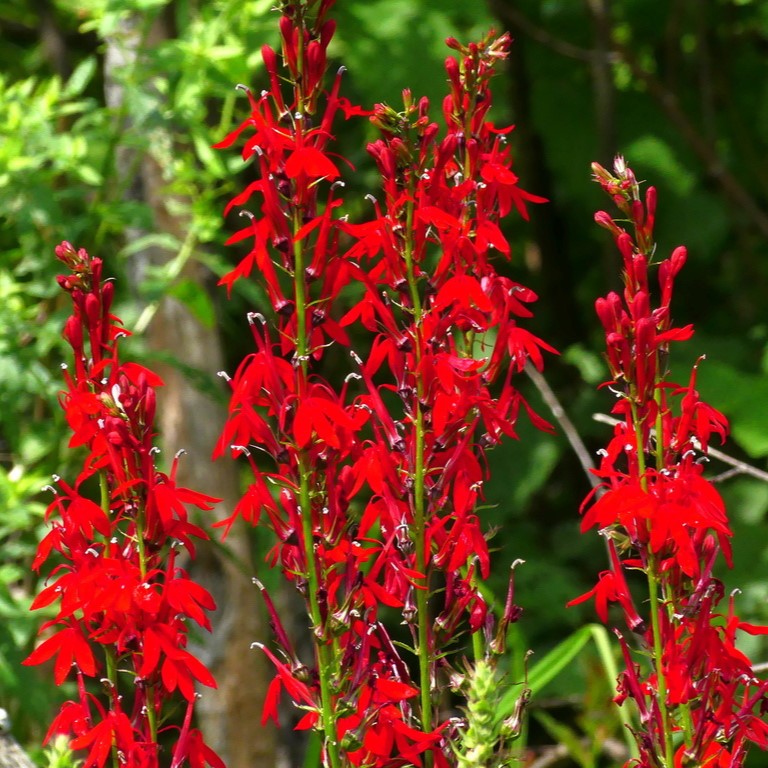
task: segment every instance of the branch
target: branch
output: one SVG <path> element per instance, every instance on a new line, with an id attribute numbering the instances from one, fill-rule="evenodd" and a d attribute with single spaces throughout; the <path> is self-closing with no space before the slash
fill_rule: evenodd
<path id="1" fill-rule="evenodd" d="M 595 467 L 594 463 L 588 450 L 572 422 L 565 412 L 564 408 L 544 377 L 531 363 L 527 363 L 525 367 L 526 373 L 537 389 L 558 423 L 575 453 L 592 487 L 597 488 L 601 483 L 592 471 Z"/>
<path id="2" fill-rule="evenodd" d="M 681 107 L 677 96 L 657 77 L 642 66 L 636 56 L 625 46 L 616 41 L 614 36 L 612 52 L 583 48 L 555 36 L 532 22 L 522 13 L 499 0 L 489 0 L 490 7 L 499 19 L 517 27 L 529 37 L 562 56 L 594 64 L 605 63 L 624 63 L 630 70 L 634 79 L 643 85 L 703 164 L 705 170 L 720 187 L 725 197 L 732 205 L 745 213 L 764 237 L 768 237 L 768 216 L 755 199 L 724 164 L 720 157 L 716 146 L 703 135 Z"/>
<path id="3" fill-rule="evenodd" d="M 502 0 L 490 0 L 489 4 L 493 13 L 500 19 L 518 28 L 530 38 L 562 56 L 590 63 L 618 62 L 620 57 L 614 52 L 606 52 L 602 50 L 583 48 L 555 36 L 532 22 L 523 14 L 510 5 L 506 5 Z"/>
<path id="4" fill-rule="evenodd" d="M 707 455 L 720 461 L 734 468 L 734 470 L 725 472 L 713 479 L 724 480 L 736 474 L 746 474 L 768 483 L 768 472 L 755 467 L 714 448 L 709 447 L 706 452 Z M 598 422 L 613 425 L 619 424 L 619 420 L 605 414 L 598 413 L 593 415 L 593 419 Z M 694 445 L 699 449 L 702 449 L 697 440 Z M 651 434 L 656 434 L 654 429 Z"/>
<path id="5" fill-rule="evenodd" d="M 682 137 L 702 162 L 707 173 L 718 183 L 729 202 L 746 213 L 763 236 L 768 238 L 768 216 L 747 190 L 723 163 L 715 146 L 700 133 L 693 122 L 683 110 L 675 93 L 670 90 L 652 73 L 645 69 L 628 49 L 614 41 L 615 51 L 619 57 L 629 68 L 633 77 L 647 88 L 648 92 L 666 114 L 671 123 L 675 125 Z"/>

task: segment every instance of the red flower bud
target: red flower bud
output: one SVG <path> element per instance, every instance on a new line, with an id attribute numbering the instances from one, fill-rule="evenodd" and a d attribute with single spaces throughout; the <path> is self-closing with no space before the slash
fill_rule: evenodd
<path id="1" fill-rule="evenodd" d="M 146 391 L 144 397 L 144 423 L 153 425 L 156 411 L 156 394 L 154 388 L 149 387 Z"/>
<path id="2" fill-rule="evenodd" d="M 70 276 L 59 275 L 55 278 L 58 284 L 64 291 L 70 292 L 75 284 L 75 283 Z"/>
<path id="3" fill-rule="evenodd" d="M 632 272 L 631 268 L 632 258 L 634 254 L 634 244 L 630 235 L 626 232 L 622 231 L 616 238 L 617 245 L 625 261 L 625 267 L 630 274 Z"/>
<path id="4" fill-rule="evenodd" d="M 325 52 L 336 30 L 336 20 L 330 19 L 323 24 L 320 31 L 320 42 Z"/>
<path id="5" fill-rule="evenodd" d="M 73 315 L 69 317 L 65 323 L 63 335 L 73 349 L 76 357 L 82 356 L 83 336 L 82 325 L 79 318 Z"/>
<path id="6" fill-rule="evenodd" d="M 106 323 L 108 319 L 110 309 L 113 301 L 115 290 L 114 282 L 105 282 L 102 286 L 101 294 L 102 312 L 102 320 Z"/>
<path id="7" fill-rule="evenodd" d="M 639 200 L 633 200 L 631 203 L 631 213 L 634 225 L 638 230 L 642 230 L 644 224 L 645 214 L 644 208 L 642 202 Z"/>
<path id="8" fill-rule="evenodd" d="M 298 77 L 297 54 L 298 31 L 295 26 L 293 20 L 286 16 L 281 16 L 279 22 L 279 28 L 283 43 L 283 55 L 285 63 L 294 78 Z"/>
<path id="9" fill-rule="evenodd" d="M 611 231 L 614 235 L 618 236 L 622 231 L 616 224 L 611 217 L 606 211 L 597 211 L 594 215 L 595 222 L 600 226 Z"/>
<path id="10" fill-rule="evenodd" d="M 54 251 L 57 258 L 64 263 L 71 269 L 74 269 L 78 262 L 78 255 L 72 244 L 64 240 L 62 243 L 55 247 Z"/>
<path id="11" fill-rule="evenodd" d="M 461 99 L 461 79 L 459 65 L 456 59 L 452 57 L 450 57 L 445 60 L 445 68 L 451 88 L 451 95 L 454 103 L 460 103 Z"/>
<path id="12" fill-rule="evenodd" d="M 84 307 L 85 313 L 89 327 L 92 329 L 98 326 L 101 319 L 100 304 L 98 299 L 94 294 L 90 293 L 85 296 Z"/>
<path id="13" fill-rule="evenodd" d="M 646 210 L 646 216 L 644 230 L 645 236 L 650 239 L 652 235 L 655 222 L 655 215 L 657 203 L 657 189 L 653 186 L 649 186 L 646 192 L 646 198 L 645 202 Z"/>

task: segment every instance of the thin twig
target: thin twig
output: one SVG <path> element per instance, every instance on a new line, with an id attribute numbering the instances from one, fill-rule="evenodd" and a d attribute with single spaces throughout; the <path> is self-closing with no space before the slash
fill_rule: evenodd
<path id="1" fill-rule="evenodd" d="M 553 35 L 549 32 L 533 23 L 523 14 L 509 4 L 505 4 L 496 0 L 491 0 L 490 5 L 493 11 L 500 19 L 505 20 L 517 27 L 530 38 L 561 55 L 570 58 L 591 63 L 607 61 L 612 63 L 620 61 L 619 55 L 613 52 L 581 47 Z"/>
<path id="2" fill-rule="evenodd" d="M 569 443 L 576 454 L 583 469 L 592 487 L 596 488 L 600 485 L 600 481 L 592 471 L 595 467 L 589 452 L 581 437 L 565 411 L 558 398 L 542 374 L 529 362 L 525 367 L 525 371 L 528 376 L 541 395 L 544 401 L 550 409 L 554 417 L 561 427 Z"/>
<path id="3" fill-rule="evenodd" d="M 605 51 L 580 47 L 553 35 L 545 29 L 537 25 L 519 11 L 499 0 L 490 0 L 491 9 L 501 20 L 517 27 L 529 37 L 560 55 L 593 64 L 608 61 L 613 64 L 622 63 L 628 67 L 635 81 L 642 83 L 649 95 L 659 106 L 687 144 L 699 158 L 707 172 L 716 182 L 729 202 L 748 216 L 754 225 L 764 236 L 768 237 L 768 216 L 759 203 L 723 162 L 716 146 L 701 133 L 697 125 L 683 109 L 676 94 L 653 73 L 644 67 L 634 52 L 614 38 L 612 42 L 613 50 Z"/>
<path id="4" fill-rule="evenodd" d="M 733 467 L 737 472 L 728 472 L 718 476 L 721 479 L 726 479 L 733 474 L 745 474 L 756 478 L 764 482 L 768 482 L 768 472 L 764 471 L 731 456 L 710 446 L 706 452 L 707 455 Z M 619 424 L 619 420 L 605 414 L 598 413 L 593 415 L 593 419 L 598 422 L 613 425 Z M 700 449 L 700 444 L 696 446 Z"/>

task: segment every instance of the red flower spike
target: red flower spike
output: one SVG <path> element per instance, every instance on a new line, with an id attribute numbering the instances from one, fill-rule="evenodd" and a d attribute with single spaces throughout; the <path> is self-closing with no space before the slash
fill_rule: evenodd
<path id="1" fill-rule="evenodd" d="M 712 435 L 727 436 L 727 422 L 718 411 L 701 401 L 695 386 L 698 362 L 686 387 L 666 380 L 666 362 L 671 344 L 691 338 L 693 327 L 670 328 L 670 306 L 674 282 L 687 257 L 683 246 L 658 263 L 660 299 L 655 309 L 648 276 L 656 250 L 653 235 L 657 198 L 655 189 L 649 188 L 643 202 L 636 177 L 619 157 L 612 173 L 594 164 L 595 177 L 633 226 L 630 233 L 603 211 L 596 214 L 596 222 L 613 233 L 624 264 L 624 296 L 611 293 L 595 305 L 606 335 L 607 357 L 613 380 L 607 383 L 620 398 L 611 411 L 621 419 L 596 471 L 603 485 L 582 504 L 582 532 L 596 525 L 608 537 L 612 570 L 602 572 L 595 588 L 568 603 L 573 605 L 594 597 L 599 618 L 608 622 L 608 603 L 619 602 L 627 625 L 643 639 L 644 650 L 636 655 L 619 635 L 626 668 L 619 677 L 617 703 L 631 697 L 639 707 L 641 728 L 636 732 L 640 757 L 631 763 L 646 768 L 659 766 L 741 766 L 749 743 L 765 748 L 768 730 L 756 712 L 768 708 L 768 684 L 755 676 L 749 659 L 735 647 L 737 629 L 768 635 L 768 629 L 740 622 L 731 599 L 727 617 L 718 612 L 724 589 L 711 573 L 720 552 L 731 566 L 731 533 L 723 500 L 705 475 L 697 453 L 706 452 Z M 643 573 L 648 583 L 650 621 L 644 622 L 636 614 L 623 569 Z"/>
<path id="2" fill-rule="evenodd" d="M 206 668 L 186 650 L 187 617 L 210 629 L 207 611 L 214 608 L 211 596 L 173 565 L 177 547 L 185 547 L 194 555 L 192 537 L 207 538 L 201 529 L 187 522 L 187 505 L 209 510 L 218 499 L 174 485 L 175 463 L 170 478 L 155 469 L 153 441 L 156 400 L 154 388 L 163 384 L 160 378 L 142 365 L 121 362 L 117 351 L 120 337 L 130 335 L 110 312 L 115 286 L 102 280 L 102 262 L 64 242 L 55 251 L 72 273 L 58 282 L 73 298 L 73 315 L 65 322 L 65 337 L 75 352 L 75 371 L 65 373 L 66 390 L 60 400 L 73 433 L 70 445 L 87 449 L 83 467 L 74 487 L 57 479 L 61 491 L 45 514 L 52 527 L 41 543 L 33 565 L 38 569 L 54 550 L 63 558 L 57 577 L 34 601 L 32 608 L 57 605 L 57 615 L 41 628 L 41 633 L 52 627 L 58 629 L 32 652 L 24 663 L 34 665 L 55 657 L 54 680 L 60 685 L 73 669 L 77 675 L 79 701 L 64 703 L 47 736 L 59 731 L 72 736 L 71 748 L 87 750 L 84 766 L 103 766 L 117 748 L 132 766 L 158 768 L 157 729 L 148 715 L 150 690 L 155 715 L 162 716 L 177 686 L 188 700 L 195 698 L 194 681 L 213 687 L 215 682 Z M 109 681 L 109 706 L 103 706 L 86 692 L 84 679 L 101 674 L 94 646 L 108 646 L 117 671 Z M 106 490 L 104 507 L 80 494 L 80 487 L 96 473 Z M 129 688 L 136 704 L 130 715 L 120 709 L 121 686 Z M 197 744 L 216 766 L 211 752 Z M 82 349 L 87 337 L 90 350 Z"/>
<path id="3" fill-rule="evenodd" d="M 257 350 L 241 364 L 231 381 L 230 417 L 214 452 L 244 457 L 254 474 L 245 496 L 222 525 L 228 530 L 238 516 L 270 526 L 276 542 L 266 559 L 297 587 L 307 605 L 316 653 L 310 669 L 299 664 L 284 628 L 267 597 L 278 651 L 264 650 L 278 671 L 265 702 L 264 719 L 275 719 L 283 690 L 306 712 L 298 727 L 324 731 L 324 763 L 388 766 L 401 762 L 445 766 L 450 747 L 445 724 L 423 708 L 418 689 L 436 679 L 438 636 L 448 644 L 460 633 L 487 630 L 487 607 L 475 581 L 489 573 L 488 546 L 477 511 L 487 470 L 483 451 L 514 431 L 521 404 L 537 426 L 545 427 L 513 386 L 511 373 L 521 371 L 528 360 L 541 369 L 548 346 L 521 326 L 536 295 L 494 272 L 491 253 L 511 254 L 499 220 L 515 208 L 525 218 L 527 203 L 543 200 L 521 190 L 502 136 L 512 129 L 496 127 L 486 119 L 491 102 L 488 84 L 495 64 L 507 54 L 508 36 L 462 47 L 460 59 L 447 63 L 452 91 L 445 103 L 446 133 L 428 119 L 428 101 L 403 93 L 403 112 L 378 104 L 371 118 L 383 135 L 368 147 L 382 176 L 382 201 L 373 201 L 371 222 L 350 224 L 341 216 L 335 181 L 343 167 L 329 149 L 335 114 L 340 108 L 347 117 L 363 112 L 340 97 L 341 69 L 323 93 L 328 47 L 335 25 L 323 15 L 331 3 L 291 2 L 281 8 L 282 72 L 272 49 L 262 51 L 271 89 L 250 103 L 252 116 L 220 146 L 244 139 L 243 157 L 256 156 L 257 178 L 226 207 L 251 205 L 250 224 L 229 241 L 253 240 L 252 250 L 221 282 L 229 287 L 240 277 L 260 276 L 271 304 L 271 316 L 251 325 Z M 315 373 L 316 365 L 333 343 L 349 345 L 348 328 L 356 322 L 374 335 L 365 361 L 352 352 L 353 370 L 338 392 Z M 428 660 L 429 678 L 416 683 L 377 619 L 381 604 L 400 610 Z M 335 303 L 341 290 L 352 281 L 362 287 L 363 298 L 339 320 Z M 447 583 L 445 611 L 437 617 L 426 615 L 424 604 L 432 583 Z M 154 671 L 164 662 L 151 650 L 148 663 Z M 436 268 L 427 274 L 433 253 L 439 254 Z"/>

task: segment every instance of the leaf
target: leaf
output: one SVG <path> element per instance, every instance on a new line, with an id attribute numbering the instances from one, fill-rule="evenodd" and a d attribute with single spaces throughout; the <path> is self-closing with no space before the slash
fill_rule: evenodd
<path id="1" fill-rule="evenodd" d="M 77 175 L 81 181 L 90 186 L 98 186 L 102 184 L 103 180 L 102 176 L 95 168 L 81 163 L 75 168 Z"/>
<path id="2" fill-rule="evenodd" d="M 633 163 L 652 170 L 655 178 L 662 178 L 678 196 L 684 197 L 692 191 L 696 182 L 695 175 L 680 162 L 678 152 L 667 143 L 655 135 L 647 134 L 635 139 L 626 149 L 627 156 L 632 158 Z"/>
<path id="3" fill-rule="evenodd" d="M 171 251 L 176 252 L 181 248 L 181 244 L 180 240 L 172 235 L 165 233 L 154 233 L 142 236 L 130 240 L 126 246 L 120 250 L 120 258 L 128 257 L 147 249 L 152 248 L 165 249 Z"/>
<path id="4" fill-rule="evenodd" d="M 531 689 L 533 695 L 537 694 L 573 661 L 592 637 L 592 631 L 591 624 L 580 628 L 563 640 L 529 669 L 528 685 Z"/>
<path id="5" fill-rule="evenodd" d="M 528 679 L 528 686 L 531 690 L 532 696 L 536 695 L 561 672 L 565 669 L 582 650 L 592 636 L 591 625 L 580 628 L 562 641 L 537 662 L 529 668 Z M 516 689 L 509 689 L 500 701 L 498 709 L 498 716 L 500 720 L 509 716 L 513 713 L 519 693 Z"/>
<path id="6" fill-rule="evenodd" d="M 223 178 L 226 174 L 226 168 L 224 162 L 219 154 L 215 153 L 211 148 L 209 136 L 195 130 L 194 129 L 191 136 L 198 159 L 203 163 L 207 170 L 217 178 Z"/>
<path id="7" fill-rule="evenodd" d="M 61 94 L 63 99 L 70 99 L 81 94 L 88 86 L 96 72 L 96 56 L 91 56 L 82 60 L 77 66 L 67 82 Z"/>

